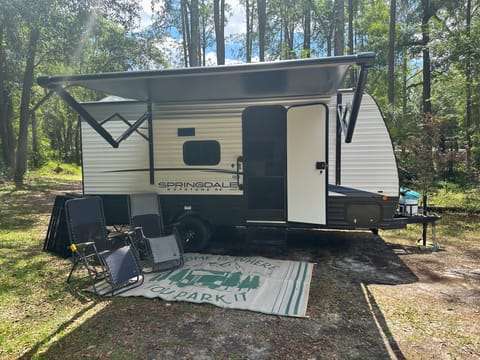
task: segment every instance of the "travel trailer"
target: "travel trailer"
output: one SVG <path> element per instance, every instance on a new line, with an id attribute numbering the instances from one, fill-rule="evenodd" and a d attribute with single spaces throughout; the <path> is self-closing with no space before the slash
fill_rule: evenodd
<path id="1" fill-rule="evenodd" d="M 364 92 L 367 73 L 374 63 L 375 53 L 364 53 L 356 55 L 210 67 L 47 77 L 37 79 L 40 85 L 55 92 L 78 112 L 81 118 L 83 170 L 83 195 L 100 195 L 104 201 L 107 221 L 112 224 L 128 223 L 127 194 L 153 192 L 158 194 L 165 223 L 177 223 L 190 249 L 199 250 L 207 244 L 212 228 L 218 226 L 351 229 L 380 229 L 392 227 L 399 197 L 399 180 L 392 143 L 381 113 L 373 98 Z M 109 96 L 98 102 L 78 103 L 67 90 L 72 86 L 81 86 Z M 351 65 L 359 68 L 358 81 L 354 89 L 342 90 L 344 79 Z"/>

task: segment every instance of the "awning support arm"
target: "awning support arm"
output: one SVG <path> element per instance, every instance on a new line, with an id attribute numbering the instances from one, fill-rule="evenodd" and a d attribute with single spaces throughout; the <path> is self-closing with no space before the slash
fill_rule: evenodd
<path id="1" fill-rule="evenodd" d="M 148 147 L 149 155 L 149 175 L 150 185 L 154 185 L 155 181 L 155 177 L 154 176 L 155 172 L 154 161 L 154 155 L 153 132 L 153 121 L 152 102 L 148 99 L 147 106 L 147 111 L 146 116 L 148 124 L 148 139 L 149 149 Z"/>
<path id="2" fill-rule="evenodd" d="M 361 66 L 361 70 L 359 76 L 355 89 L 353 98 L 353 102 L 345 105 L 337 102 L 337 116 L 341 124 L 345 137 L 345 143 L 351 143 L 356 123 L 360 108 L 367 77 L 368 71 L 374 64 L 374 56 L 370 53 L 358 54 L 358 59 L 357 64 Z"/>
<path id="3" fill-rule="evenodd" d="M 371 65 L 363 65 L 362 63 L 361 69 L 358 80 L 353 99 L 353 102 L 350 111 L 350 116 L 347 129 L 345 136 L 345 142 L 349 144 L 352 140 L 353 134 L 355 127 L 358 115 L 360 108 L 367 77 L 368 71 Z"/>
<path id="4" fill-rule="evenodd" d="M 99 122 L 102 126 L 113 119 L 117 118 L 119 119 L 129 127 L 136 125 L 131 125 L 129 121 L 127 119 L 117 112 L 115 112 L 103 120 Z M 135 127 L 135 131 L 147 141 L 148 141 L 148 137 L 136 128 Z M 146 116 L 146 113 L 145 113 L 140 117 Z M 118 139 L 117 142 L 119 142 Z"/>
<path id="5" fill-rule="evenodd" d="M 145 121 L 149 119 L 149 112 L 142 114 L 132 125 L 117 113 L 100 122 L 96 119 L 61 86 L 55 86 L 51 88 L 68 104 L 102 137 L 114 148 L 118 148 L 120 143 L 128 138 L 133 132 L 138 131 L 138 129 Z M 112 136 L 102 125 L 109 121 L 117 115 L 128 127 L 116 140 Z M 140 135 L 146 139 L 150 144 L 152 139 L 150 131 L 151 125 L 151 119 L 149 122 L 149 134 L 148 138 L 140 133 Z M 151 105 L 150 107 L 150 114 L 151 112 Z"/>

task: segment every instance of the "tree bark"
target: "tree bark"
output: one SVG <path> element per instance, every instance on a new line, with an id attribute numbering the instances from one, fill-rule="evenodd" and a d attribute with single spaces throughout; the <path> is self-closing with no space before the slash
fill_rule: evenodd
<path id="1" fill-rule="evenodd" d="M 190 64 L 190 48 L 191 38 L 190 27 L 188 7 L 187 0 L 181 0 L 182 27 L 182 32 L 183 42 L 182 41 L 184 56 L 184 64 L 187 68 Z"/>
<path id="2" fill-rule="evenodd" d="M 16 158 L 16 166 L 14 176 L 14 180 L 17 185 L 22 185 L 27 168 L 28 150 L 28 128 L 30 116 L 29 115 L 29 108 L 34 77 L 35 58 L 40 32 L 38 28 L 35 27 L 30 29 L 29 36 L 29 40 L 24 77 L 22 87 L 22 91 L 20 107 L 20 119 Z"/>
<path id="3" fill-rule="evenodd" d="M 258 14 L 258 22 L 259 44 L 259 58 L 260 62 L 264 62 L 265 60 L 265 44 L 266 22 L 266 0 L 258 0 L 258 6 L 257 4 Z"/>
<path id="4" fill-rule="evenodd" d="M 225 15 L 225 0 L 214 0 L 214 19 L 215 29 L 216 43 L 217 65 L 225 65 L 225 41 L 224 37 Z"/>
<path id="5" fill-rule="evenodd" d="M 201 66 L 206 66 L 206 59 L 207 39 L 207 25 L 208 21 L 207 18 L 208 16 L 204 14 L 201 14 L 203 12 L 200 12 L 201 15 L 201 38 L 200 45 L 201 43 Z M 201 2 L 201 9 L 205 9 L 205 0 L 200 0 Z"/>
<path id="6" fill-rule="evenodd" d="M 344 23 L 345 19 L 344 12 L 344 0 L 335 0 L 335 8 L 334 12 L 335 22 L 334 47 L 334 55 L 337 56 L 344 55 L 344 37 L 345 39 L 344 32 Z"/>
<path id="7" fill-rule="evenodd" d="M 311 4 L 310 2 L 306 2 L 304 6 L 305 6 L 303 24 L 304 31 L 303 46 L 303 52 L 302 57 L 309 58 L 311 54 Z"/>
<path id="8" fill-rule="evenodd" d="M 251 14 L 253 13 L 251 8 L 254 4 L 251 5 L 249 0 L 245 0 L 246 30 L 246 38 L 245 42 L 246 46 L 246 62 L 249 63 L 251 62 L 252 54 L 252 36 L 253 32 L 252 25 L 253 23 Z"/>
<path id="9" fill-rule="evenodd" d="M 472 166 L 472 158 L 471 154 L 472 142 L 471 135 L 472 109 L 472 85 L 473 81 L 472 70 L 472 54 L 471 43 L 469 43 L 465 61 L 466 92 L 466 105 L 465 128 L 466 157 L 467 174 L 471 174 Z M 471 31 L 472 7 L 471 0 L 467 0 L 466 19 L 466 25 L 467 39 L 470 39 Z"/>
<path id="10" fill-rule="evenodd" d="M 15 160 L 16 162 L 15 151 L 16 146 L 15 143 L 15 138 L 13 126 L 13 106 L 10 94 L 7 90 L 1 88 L 0 93 L 0 138 L 2 146 L 2 151 L 3 159 L 8 168 L 14 171 L 15 167 Z"/>
<path id="11" fill-rule="evenodd" d="M 200 48 L 200 38 L 199 5 L 198 0 L 191 0 L 190 17 L 191 32 L 190 47 L 189 45 L 190 53 L 190 66 L 200 66 L 200 60 L 201 55 Z"/>
<path id="12" fill-rule="evenodd" d="M 348 0 L 348 54 L 353 55 L 354 53 L 354 33 L 353 29 L 354 13 L 354 7 L 353 0 Z M 350 77 L 349 82 L 351 87 L 354 87 L 356 83 L 355 69 L 354 67 L 350 67 Z"/>
<path id="13" fill-rule="evenodd" d="M 15 139 L 13 127 L 13 109 L 10 91 L 6 87 L 6 58 L 4 44 L 4 29 L 3 24 L 0 24 L 0 137 L 2 156 L 6 166 L 14 171 L 15 167 Z"/>
<path id="14" fill-rule="evenodd" d="M 40 165 L 40 149 L 38 135 L 38 123 L 37 119 L 36 114 L 35 112 L 30 112 L 31 121 L 32 135 L 32 164 L 34 168 L 38 168 Z"/>
<path id="15" fill-rule="evenodd" d="M 394 90 L 395 76 L 394 72 L 395 68 L 395 38 L 396 16 L 396 0 L 390 0 L 390 14 L 389 35 L 388 58 L 388 73 L 387 77 L 388 89 L 388 94 L 389 112 L 392 120 L 393 116 L 394 104 Z"/>
<path id="16" fill-rule="evenodd" d="M 431 64 L 429 46 L 430 39 L 429 26 L 429 17 L 425 9 L 425 13 L 422 17 L 421 32 L 422 30 L 422 38 L 423 74 L 423 113 L 432 113 L 431 94 Z"/>

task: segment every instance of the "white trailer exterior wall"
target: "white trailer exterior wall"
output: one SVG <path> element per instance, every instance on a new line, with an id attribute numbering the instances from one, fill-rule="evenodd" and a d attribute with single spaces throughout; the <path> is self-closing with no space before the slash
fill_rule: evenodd
<path id="1" fill-rule="evenodd" d="M 97 194 L 124 194 L 144 192 L 156 192 L 156 185 L 149 185 L 148 166 L 148 142 L 137 133 L 133 133 L 119 148 L 113 148 L 96 133 L 86 122 L 82 120 L 81 127 L 84 193 L 92 195 Z M 115 112 L 120 113 L 127 120 L 132 122 L 145 112 L 146 107 L 145 103 L 129 101 L 117 101 L 113 102 L 100 102 L 84 104 L 85 108 L 93 113 L 95 118 L 100 120 L 105 119 Z M 103 126 L 114 136 L 119 136 L 127 127 L 125 123 L 118 118 L 114 118 Z M 137 171 L 141 168 L 145 171 Z"/>
<path id="2" fill-rule="evenodd" d="M 373 97 L 368 94 L 364 94 L 353 138 L 351 143 L 345 143 L 343 133 L 340 141 L 341 147 L 341 174 L 340 183 L 341 187 L 351 188 L 371 193 L 394 197 L 398 197 L 399 191 L 399 181 L 396 161 L 390 136 L 382 115 Z M 336 123 L 335 119 L 336 113 L 336 99 L 332 99 L 330 106 L 329 141 L 329 184 L 336 184 Z M 352 102 L 352 93 L 344 93 L 343 98 L 343 103 Z M 329 196 L 341 196 L 340 194 L 330 191 Z"/>
<path id="3" fill-rule="evenodd" d="M 143 192 L 156 192 L 160 194 L 203 194 L 208 190 L 196 191 L 194 187 L 180 186 L 159 187 L 159 183 L 206 181 L 224 184 L 237 180 L 233 174 L 236 160 L 243 152 L 242 143 L 241 114 L 244 108 L 256 104 L 252 103 L 213 105 L 165 106 L 154 108 L 154 154 L 157 182 L 153 185 L 149 185 L 148 170 L 148 142 L 136 132 L 116 150 L 107 143 L 86 123 L 82 122 L 82 138 L 84 189 L 85 194 L 125 194 Z M 373 98 L 366 93 L 363 98 L 352 143 L 345 143 L 342 134 L 341 149 L 341 186 L 393 197 L 398 196 L 399 183 L 395 157 L 390 137 L 382 116 Z M 221 162 L 213 167 L 196 167 L 197 171 L 185 171 L 192 167 L 184 164 L 182 156 L 182 145 L 189 137 L 177 137 L 177 128 L 195 128 L 195 140 L 217 140 L 221 146 Z M 144 112 L 146 107 L 144 102 L 98 102 L 83 105 L 98 119 L 104 119 L 116 111 L 132 122 Z M 335 185 L 336 163 L 336 99 L 332 97 L 329 101 L 330 110 L 328 164 L 329 184 Z M 104 125 L 114 136 L 122 133 L 127 126 L 117 118 Z M 224 186 L 221 191 L 208 191 L 212 195 L 242 195 L 242 190 Z M 309 102 L 302 99 L 296 99 L 281 103 L 287 106 Z M 344 102 L 351 101 L 351 95 L 345 93 Z M 340 195 L 334 191 L 330 191 L 329 196 Z M 276 103 L 270 100 L 268 104 Z M 213 173 L 212 168 L 218 169 Z"/>

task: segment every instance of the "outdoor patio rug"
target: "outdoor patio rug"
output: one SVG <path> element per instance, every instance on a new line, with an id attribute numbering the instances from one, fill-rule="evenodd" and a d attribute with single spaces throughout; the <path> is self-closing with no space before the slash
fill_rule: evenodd
<path id="1" fill-rule="evenodd" d="M 306 312 L 313 267 L 312 263 L 295 261 L 270 259 L 262 257 L 234 257 L 230 256 L 189 253 L 185 255 L 185 263 L 182 268 L 169 272 L 145 274 L 145 283 L 141 286 L 120 294 L 119 296 L 141 296 L 149 298 L 159 297 L 167 301 L 184 301 L 198 303 L 208 303 L 225 308 L 242 309 L 277 315 L 301 317 L 306 317 Z"/>

